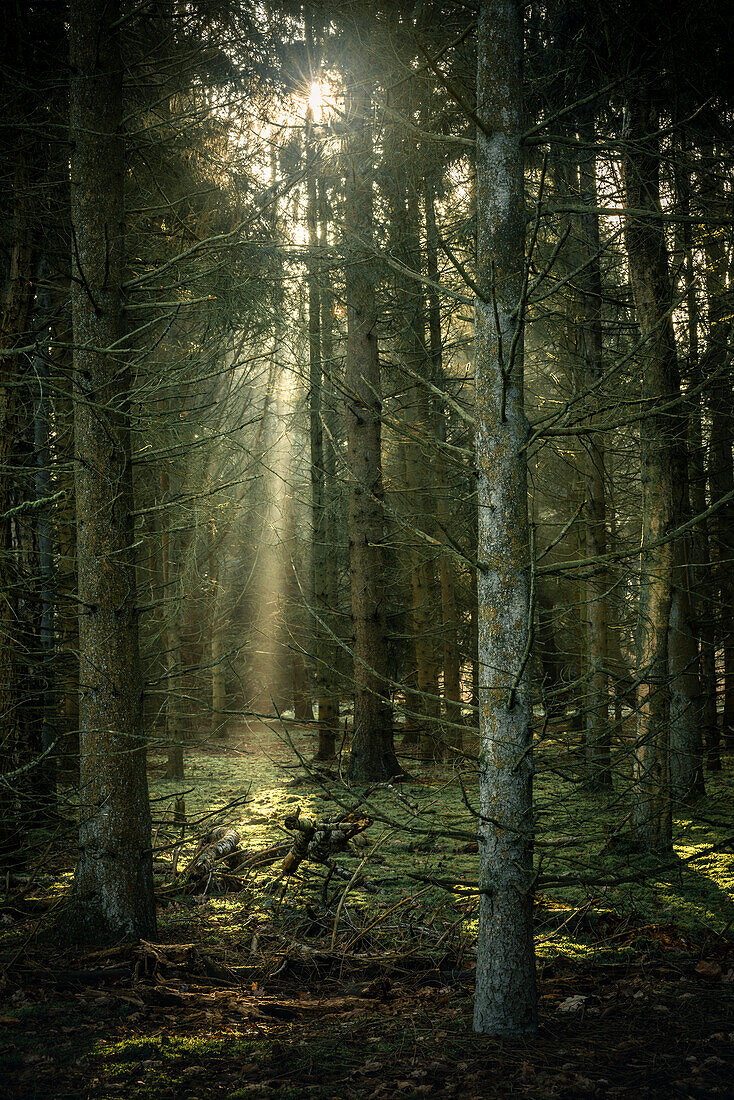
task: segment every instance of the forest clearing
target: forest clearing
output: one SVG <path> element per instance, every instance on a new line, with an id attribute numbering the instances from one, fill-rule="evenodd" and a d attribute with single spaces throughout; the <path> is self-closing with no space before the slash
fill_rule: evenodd
<path id="1" fill-rule="evenodd" d="M 733 1095 L 734 1043 L 734 490 L 732 351 L 734 347 L 734 22 L 730 4 L 610 0 L 7 0 L 0 15 L 0 1090 L 12 1097 L 154 1098 L 504 1096 L 700 1097 Z"/>

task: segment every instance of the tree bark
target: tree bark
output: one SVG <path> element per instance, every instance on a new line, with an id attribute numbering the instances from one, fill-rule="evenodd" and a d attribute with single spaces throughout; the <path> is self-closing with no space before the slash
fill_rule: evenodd
<path id="1" fill-rule="evenodd" d="M 318 740 L 317 759 L 324 760 L 332 758 L 335 752 L 336 723 L 333 708 L 333 695 L 330 689 L 329 649 L 325 625 L 329 610 L 327 600 L 327 585 L 328 557 L 334 550 L 327 543 L 327 520 L 324 459 L 322 342 L 321 335 L 321 296 L 319 284 L 318 244 L 318 175 L 314 162 L 316 150 L 313 132 L 313 118 L 310 110 L 306 122 L 307 159 L 312 166 L 307 179 L 307 227 L 309 252 L 307 270 L 308 284 L 309 388 L 312 534 L 312 586 L 316 617 L 313 622 L 318 718 Z"/>
<path id="2" fill-rule="evenodd" d="M 579 161 L 579 181 L 582 204 L 591 208 L 579 218 L 585 270 L 581 278 L 584 315 L 581 337 L 584 387 L 591 410 L 590 424 L 593 428 L 599 417 L 600 397 L 599 389 L 603 376 L 602 290 L 599 228 L 596 177 L 596 160 L 593 149 L 595 134 L 593 108 L 582 113 L 579 123 L 579 136 L 583 146 Z M 607 599 L 609 580 L 607 569 L 600 567 L 586 584 L 587 667 L 587 689 L 585 715 L 585 739 L 588 787 L 593 790 L 611 789 L 612 784 L 608 686 Z M 595 430 L 584 439 L 586 556 L 603 559 L 607 552 L 605 446 L 603 432 Z"/>
<path id="3" fill-rule="evenodd" d="M 338 632 L 339 582 L 336 523 L 335 518 L 337 508 L 336 453 L 338 434 L 336 410 L 337 398 L 334 380 L 338 372 L 334 348 L 334 300 L 326 274 L 323 272 L 320 290 L 320 325 L 322 377 L 323 381 L 321 409 L 327 437 L 322 443 L 322 453 L 324 476 L 323 521 L 322 535 L 327 551 L 325 555 L 323 584 L 324 614 L 322 682 L 319 693 L 319 758 L 328 759 L 334 756 L 339 722 L 339 671 L 340 650 L 334 636 Z M 326 184 L 319 180 L 319 195 L 320 241 L 323 251 L 327 249 L 329 214 Z"/>
<path id="4" fill-rule="evenodd" d="M 73 888 L 69 933 L 87 942 L 155 937 L 156 925 L 151 856 L 151 828 L 142 722 L 142 681 L 138 648 L 129 408 L 130 377 L 123 340 L 122 293 L 124 266 L 124 158 L 121 50 L 119 36 L 120 6 L 118 0 L 73 0 L 70 17 L 72 79 L 71 126 L 73 149 L 71 168 L 72 298 L 75 398 L 75 473 L 80 615 L 80 850 Z"/>
<path id="5" fill-rule="evenodd" d="M 346 375 L 345 380 L 348 451 L 350 580 L 354 642 L 354 730 L 348 774 L 351 781 L 364 782 L 394 777 L 402 772 L 394 752 L 392 717 L 388 685 L 385 678 L 387 654 L 384 599 L 381 428 L 381 386 L 376 327 L 375 276 L 364 250 L 372 243 L 372 175 L 371 100 L 368 80 L 364 76 L 353 88 L 350 105 L 352 128 L 347 147 L 348 165 L 345 221 L 349 254 L 346 267 L 346 293 L 348 324 Z"/>
<path id="6" fill-rule="evenodd" d="M 700 738 L 704 745 L 707 766 L 714 771 L 720 769 L 719 736 L 716 702 L 714 584 L 711 565 L 709 523 L 705 517 L 698 522 L 692 533 L 693 562 L 690 568 L 691 590 L 695 628 L 698 637 L 699 657 L 698 669 L 699 695 L 696 717 L 700 725 Z M 699 317 L 691 224 L 684 220 L 681 227 L 682 247 L 688 334 L 688 383 L 690 391 L 698 390 L 702 381 L 702 367 L 699 350 Z M 707 509 L 701 394 L 695 393 L 688 398 L 688 472 L 689 513 L 700 517 Z M 676 192 L 684 219 L 690 216 L 690 168 L 683 158 L 686 152 L 685 141 L 681 150 L 681 163 L 675 169 Z"/>
<path id="7" fill-rule="evenodd" d="M 420 534 L 434 535 L 435 521 L 431 472 L 423 451 L 423 440 L 429 438 L 431 429 L 428 393 L 423 379 L 429 367 L 425 338 L 425 314 L 422 288 L 416 281 L 401 273 L 395 276 L 395 321 L 397 328 L 395 339 L 399 373 L 402 372 L 401 427 L 405 493 L 404 532 L 408 550 L 414 672 L 411 689 L 406 690 L 407 707 L 419 729 L 421 752 L 428 758 L 441 759 L 444 751 L 439 723 L 438 673 L 434 632 L 435 613 L 432 603 L 434 565 L 431 552 Z M 417 195 L 414 184 L 404 166 L 408 151 L 393 129 L 395 167 L 391 175 L 391 243 L 393 253 L 405 269 L 419 272 L 421 267 Z"/>
<path id="8" fill-rule="evenodd" d="M 707 376 L 711 379 L 710 398 L 711 423 L 709 461 L 709 485 L 712 504 L 720 501 L 734 490 L 734 467 L 732 461 L 732 389 L 728 348 L 732 326 L 727 291 L 727 256 L 721 230 L 709 226 L 704 233 L 704 247 L 706 260 L 705 283 L 708 302 L 709 336 L 705 359 Z M 734 583 L 732 576 L 734 564 L 734 503 L 731 499 L 713 514 L 709 528 L 713 558 L 715 563 L 715 585 L 718 590 L 720 615 L 718 625 L 719 642 L 724 657 L 724 691 L 723 730 L 725 746 L 730 751 L 734 750 Z M 710 209 L 721 212 L 725 209 L 724 197 L 716 180 L 714 150 L 710 149 L 711 166 L 704 174 L 702 192 Z"/>
<path id="9" fill-rule="evenodd" d="M 223 614 L 224 582 L 223 571 L 220 556 L 228 525 L 225 521 L 225 531 L 217 530 L 216 521 L 212 519 L 209 526 L 208 567 L 211 590 L 211 614 L 209 636 L 209 660 L 211 667 L 211 690 L 212 732 L 216 738 L 226 738 L 228 733 L 227 696 L 227 666 L 225 660 L 226 614 Z"/>
<path id="10" fill-rule="evenodd" d="M 17 692 L 16 650 L 17 616 L 10 518 L 7 514 L 12 502 L 12 472 L 15 429 L 15 393 L 22 357 L 7 353 L 0 356 L 0 776 L 13 770 L 17 750 L 20 703 Z M 33 213 L 31 201 L 29 151 L 24 136 L 17 139 L 12 191 L 14 210 L 13 237 L 0 326 L 0 347 L 7 349 L 22 345 L 26 336 L 33 297 Z M 18 861 L 18 824 L 15 820 L 15 795 L 0 778 L 0 869 Z M 10 29 L 20 39 L 21 29 L 11 20 Z M 15 44 L 21 57 L 21 43 L 16 40 Z"/>
<path id="11" fill-rule="evenodd" d="M 522 7 L 518 0 L 481 0 L 478 33 L 477 112 L 483 126 L 477 132 L 477 278 L 489 294 L 476 302 L 476 445 L 478 476 L 479 524 L 478 560 L 487 564 L 479 571 L 480 745 L 480 898 L 474 1030 L 500 1036 L 526 1036 L 537 1031 L 537 997 L 533 932 L 533 890 L 532 723 L 524 654 L 531 637 L 530 560 L 525 443 L 528 432 L 523 403 L 522 317 L 515 315 L 521 299 L 525 264 L 525 236 L 523 160 Z"/>
<path id="12" fill-rule="evenodd" d="M 184 733 L 181 712 L 181 612 L 178 588 L 178 576 L 174 582 L 172 574 L 171 551 L 172 534 L 169 528 L 172 520 L 170 508 L 170 483 L 168 471 L 164 471 L 161 477 L 162 499 L 169 502 L 169 508 L 162 514 L 161 543 L 161 555 L 162 577 L 161 637 L 165 666 L 165 729 L 167 748 L 166 779 L 179 780 L 184 778 Z"/>
<path id="13" fill-rule="evenodd" d="M 64 740 L 60 763 L 61 769 L 78 782 L 79 754 L 79 611 L 77 600 L 76 513 L 73 460 L 73 408 L 71 374 L 71 352 L 63 349 L 59 366 L 55 403 L 56 419 L 56 447 L 59 458 L 58 481 L 64 495 L 56 509 L 56 527 L 58 546 L 57 585 L 57 625 L 59 636 L 59 651 L 57 667 L 57 691 L 62 700 Z M 71 346 L 72 340 L 71 329 L 64 328 L 59 337 Z"/>
<path id="14" fill-rule="evenodd" d="M 43 752 L 49 754 L 42 766 L 45 780 L 42 784 L 49 809 L 55 811 L 56 793 L 56 753 L 50 755 L 59 737 L 55 680 L 54 589 L 55 585 L 53 536 L 50 504 L 40 506 L 36 516 L 36 534 L 38 549 L 38 565 L 40 576 L 40 614 L 39 619 L 41 701 L 41 744 Z M 50 371 L 46 355 L 40 354 L 35 357 L 34 368 L 36 383 L 34 407 L 35 501 L 46 501 L 52 495 L 51 466 L 51 424 Z M 52 298 L 46 286 L 37 296 L 36 309 L 42 332 L 49 334 L 49 314 Z M 48 267 L 43 259 L 39 265 L 39 280 L 48 277 Z"/>
<path id="15" fill-rule="evenodd" d="M 633 769 L 632 816 L 637 838 L 644 850 L 669 850 L 672 846 L 672 831 L 669 772 L 669 724 L 668 641 L 673 588 L 673 543 L 667 538 L 673 525 L 673 469 L 668 417 L 650 410 L 641 424 L 642 537 L 637 635 L 637 712 Z M 667 254 L 660 215 L 658 125 L 656 113 L 645 88 L 637 85 L 628 101 L 628 123 L 623 161 L 625 206 L 630 209 L 650 211 L 644 216 L 626 215 L 625 240 L 638 325 L 645 345 L 641 366 L 641 395 L 649 410 L 671 397 L 677 370 L 676 353 L 670 308 L 670 289 Z"/>
<path id="16" fill-rule="evenodd" d="M 453 748 L 462 749 L 460 659 L 457 633 L 459 621 L 456 593 L 456 570 L 454 557 L 448 547 L 441 554 L 439 568 L 441 603 L 441 625 L 443 656 L 443 680 L 444 714 L 448 724 L 447 741 Z M 451 494 L 446 463 L 441 445 L 446 442 L 446 414 L 442 406 L 437 405 L 434 418 L 438 444 L 435 463 L 436 489 L 436 516 L 439 538 L 452 527 Z M 443 386 L 443 357 L 440 302 L 435 286 L 428 286 L 428 300 L 429 344 L 432 380 L 437 387 Z M 426 234 L 426 267 L 428 277 L 434 284 L 438 284 L 438 237 L 435 214 L 435 186 L 432 178 L 427 178 L 424 186 Z"/>

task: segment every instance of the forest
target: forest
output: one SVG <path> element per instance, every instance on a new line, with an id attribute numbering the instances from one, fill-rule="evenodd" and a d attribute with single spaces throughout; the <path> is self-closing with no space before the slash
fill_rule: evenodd
<path id="1" fill-rule="evenodd" d="M 3 0 L 0 26 L 0 1096 L 144 1100 L 406 1097 L 725 1097 L 734 1078 L 734 376 L 734 12 L 727 0 L 523 0 Z"/>

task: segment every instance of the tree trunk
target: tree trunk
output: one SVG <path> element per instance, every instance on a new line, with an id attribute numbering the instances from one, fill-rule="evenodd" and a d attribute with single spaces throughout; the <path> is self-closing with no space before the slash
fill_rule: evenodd
<path id="1" fill-rule="evenodd" d="M 29 571 L 33 602 L 37 602 L 35 629 L 37 654 L 32 654 L 28 665 L 33 666 L 35 655 L 39 702 L 34 724 L 36 728 L 31 735 L 37 740 L 43 758 L 34 767 L 29 777 L 32 784 L 31 796 L 46 819 L 52 820 L 56 812 L 56 768 L 59 731 L 55 690 L 54 569 L 54 554 L 50 503 L 46 503 L 52 493 L 51 468 L 51 414 L 49 362 L 45 354 L 33 357 L 33 440 L 35 513 L 34 552 Z M 35 326 L 48 341 L 51 296 L 47 282 L 49 271 L 43 257 L 38 265 L 38 291 L 35 304 Z M 38 572 L 38 588 L 34 590 L 32 578 Z"/>
<path id="2" fill-rule="evenodd" d="M 468 720 L 473 729 L 478 729 L 479 721 L 479 694 L 480 672 L 479 637 L 479 616 L 477 571 L 473 569 L 470 572 L 470 628 L 469 632 L 470 652 L 469 656 L 471 669 L 470 688 L 471 707 Z"/>
<path id="3" fill-rule="evenodd" d="M 169 502 L 169 507 L 162 515 L 161 544 L 162 586 L 161 599 L 161 636 L 165 668 L 165 730 L 167 746 L 166 778 L 172 780 L 184 779 L 183 724 L 181 718 L 181 611 L 178 588 L 178 576 L 174 584 L 171 563 L 171 538 L 170 486 L 168 472 L 164 471 L 161 477 L 162 499 Z"/>
<path id="4" fill-rule="evenodd" d="M 392 717 L 388 688 L 385 678 L 387 655 L 384 605 L 381 428 L 381 389 L 376 326 L 374 272 L 363 249 L 372 243 L 372 175 L 371 102 L 368 79 L 358 81 L 352 92 L 350 107 L 352 130 L 347 144 L 348 166 L 345 221 L 349 254 L 346 267 L 346 292 L 348 327 L 345 399 L 348 444 L 350 580 L 354 642 L 354 730 L 348 774 L 351 781 L 366 782 L 397 776 L 402 771 L 394 753 Z"/>
<path id="5" fill-rule="evenodd" d="M 408 708 L 418 715 L 421 751 L 428 758 L 441 759 L 444 751 L 439 726 L 438 674 L 434 636 L 434 611 L 431 600 L 433 588 L 433 561 L 430 549 L 420 534 L 432 534 L 435 521 L 430 470 L 425 460 L 422 441 L 430 435 L 430 420 L 428 394 L 423 380 L 428 366 L 425 343 L 425 323 L 422 291 L 418 282 L 399 275 L 396 280 L 398 333 L 396 339 L 399 365 L 407 369 L 404 382 L 405 392 L 402 402 L 402 421 L 406 500 L 405 520 L 410 572 L 412 633 L 415 662 L 414 692 L 408 694 Z M 405 172 L 395 169 L 396 185 L 391 219 L 394 250 L 400 262 L 409 270 L 420 271 L 420 250 L 418 238 L 418 211 L 415 191 Z"/>
<path id="6" fill-rule="evenodd" d="M 700 680 L 699 671 L 699 648 L 693 600 L 692 568 L 694 551 L 693 531 L 687 530 L 675 540 L 673 548 L 673 582 L 668 643 L 668 670 L 670 685 L 670 770 L 671 796 L 679 806 L 705 793 Z M 688 402 L 683 400 L 676 348 L 674 344 L 670 369 L 672 394 L 682 399 L 667 415 L 670 427 L 673 495 L 673 524 L 678 528 L 691 520 L 691 505 L 689 485 L 689 452 L 690 418 Z M 669 285 L 668 300 L 672 305 L 673 287 Z"/>
<path id="7" fill-rule="evenodd" d="M 156 936 L 151 851 L 151 831 L 142 722 L 142 682 L 138 649 L 129 410 L 129 369 L 123 344 L 122 289 L 124 269 L 124 143 L 122 135 L 122 62 L 119 37 L 120 7 L 118 0 L 73 0 L 70 17 L 72 87 L 70 116 L 73 147 L 71 168 L 72 300 L 74 345 L 76 498 L 80 615 L 80 852 L 74 882 L 70 934 L 87 942 Z"/>
<path id="8" fill-rule="evenodd" d="M 444 712 L 447 725 L 446 741 L 459 751 L 462 747 L 460 660 L 457 632 L 459 621 L 456 593 L 456 570 L 454 557 L 448 547 L 441 554 L 439 566 L 443 660 L 443 684 Z M 451 490 L 442 444 L 446 443 L 446 414 L 443 407 L 437 403 L 434 417 L 437 446 L 435 465 L 436 489 L 436 516 L 439 539 L 452 529 Z M 440 303 L 437 291 L 429 285 L 428 295 L 429 345 L 432 381 L 438 388 L 444 384 Z M 426 261 L 428 279 L 438 284 L 438 237 L 435 215 L 434 181 L 430 178 L 425 181 Z"/>
<path id="9" fill-rule="evenodd" d="M 218 738 L 226 738 L 228 733 L 227 698 L 227 668 L 225 660 L 225 633 L 226 617 L 222 612 L 224 581 L 219 557 L 224 539 L 223 533 L 216 529 L 215 521 L 211 520 L 209 528 L 208 567 L 211 590 L 210 606 L 211 612 L 209 635 L 209 661 L 211 668 L 211 689 L 212 733 Z"/>
<path id="10" fill-rule="evenodd" d="M 334 756 L 339 722 L 339 689 L 338 666 L 340 651 L 334 636 L 338 631 L 339 583 L 336 522 L 335 517 L 337 508 L 336 453 L 338 430 L 336 412 L 337 397 L 334 382 L 337 371 L 333 342 L 333 318 L 334 300 L 325 273 L 321 275 L 320 308 L 321 363 L 323 380 L 321 410 L 327 437 L 322 443 L 322 454 L 324 475 L 323 518 L 322 536 L 326 547 L 323 584 L 324 616 L 322 681 L 319 686 L 319 739 L 318 758 L 329 759 Z M 328 245 L 328 201 L 325 183 L 322 179 L 319 183 L 320 245 L 325 252 Z"/>
<path id="11" fill-rule="evenodd" d="M 714 771 L 720 769 L 719 736 L 716 702 L 714 587 L 711 565 L 708 519 L 698 521 L 691 535 L 693 561 L 689 568 L 695 629 L 698 636 L 699 658 L 698 666 L 699 696 L 696 717 L 700 725 L 700 740 L 704 743 L 707 766 Z M 683 261 L 683 276 L 688 316 L 688 387 L 694 391 L 701 387 L 702 375 L 699 348 L 699 317 L 691 224 L 685 219 L 681 226 Z M 695 393 L 688 400 L 688 472 L 689 512 L 694 516 L 701 516 L 707 509 L 701 394 Z M 676 191 L 684 219 L 690 215 L 690 176 L 688 164 L 684 162 L 675 168 Z M 683 158 L 686 151 L 684 143 L 681 153 Z"/>
<path id="12" fill-rule="evenodd" d="M 16 761 L 20 701 L 17 692 L 16 650 L 17 614 L 10 518 L 7 514 L 12 502 L 12 471 L 15 428 L 15 393 L 22 357 L 7 353 L 0 356 L 0 774 L 12 771 Z M 19 137 L 16 150 L 12 194 L 14 217 L 12 245 L 0 326 L 0 347 L 8 349 L 24 344 L 33 296 L 33 216 L 30 193 L 29 153 L 25 137 Z M 0 779 L 0 870 L 17 861 L 19 849 L 14 794 Z M 11 21 L 11 30 L 20 36 L 22 30 Z M 15 42 L 20 55 L 21 42 Z"/>
<path id="13" fill-rule="evenodd" d="M 327 542 L 327 519 L 324 460 L 322 343 L 321 334 L 321 301 L 317 252 L 318 244 L 318 185 L 317 170 L 313 163 L 316 153 L 313 131 L 313 118 L 310 110 L 307 119 L 307 160 L 312 165 L 307 181 L 308 283 L 309 387 L 310 450 L 312 530 L 312 582 L 315 616 L 312 627 L 315 646 L 315 662 L 318 717 L 318 739 L 317 759 L 324 760 L 333 758 L 335 750 L 335 724 L 330 686 L 329 649 L 325 625 L 329 611 L 327 600 L 327 558 L 334 552 Z"/>
<path id="14" fill-rule="evenodd" d="M 167 610 L 167 648 L 166 736 L 168 748 L 167 755 L 166 778 L 172 780 L 182 780 L 184 776 L 184 741 L 185 731 L 182 710 L 182 663 L 181 610 L 179 601 L 176 599 L 173 606 Z"/>
<path id="15" fill-rule="evenodd" d="M 76 559 L 76 506 L 73 461 L 73 409 L 71 387 L 66 380 L 71 373 L 71 355 L 64 351 L 59 373 L 56 400 L 56 445 L 59 458 L 58 482 L 65 495 L 57 505 L 56 526 L 58 545 L 57 588 L 57 619 L 60 645 L 57 669 L 57 692 L 62 698 L 64 741 L 60 759 L 61 770 L 77 782 L 79 765 L 79 610 L 75 596 L 78 590 Z M 71 331 L 61 336 L 71 345 Z"/>
<path id="16" fill-rule="evenodd" d="M 642 538 L 637 636 L 637 713 L 633 772 L 632 815 L 638 842 L 647 850 L 669 850 L 672 845 L 672 831 L 669 776 L 669 722 L 668 643 L 673 581 L 673 544 L 666 540 L 673 523 L 673 470 L 668 418 L 665 413 L 648 412 L 641 427 Z M 625 236 L 631 282 L 640 333 L 645 343 L 641 364 L 641 396 L 649 410 L 671 397 L 677 369 L 676 353 L 670 308 L 670 286 L 663 228 L 660 220 L 658 126 L 656 114 L 644 88 L 637 87 L 628 104 L 628 125 L 623 163 L 626 207 L 650 212 L 644 216 L 626 215 Z"/>
<path id="17" fill-rule="evenodd" d="M 711 503 L 717 503 L 734 491 L 734 468 L 732 462 L 732 392 L 728 347 L 731 331 L 731 309 L 727 300 L 727 260 L 724 238 L 720 229 L 712 226 L 704 230 L 704 245 L 706 260 L 705 284 L 708 303 L 709 339 L 705 359 L 707 376 L 711 379 L 710 400 L 711 429 L 710 433 L 709 480 Z M 712 515 L 709 529 L 715 568 L 715 585 L 718 590 L 720 614 L 718 634 L 724 660 L 724 699 L 723 730 L 726 750 L 734 751 L 734 577 L 734 502 L 730 499 Z M 703 179 L 703 193 L 712 212 L 725 212 L 725 200 L 716 181 L 716 162 L 710 149 L 711 164 Z"/>
<path id="18" fill-rule="evenodd" d="M 579 180 L 582 204 L 589 207 L 589 212 L 580 215 L 579 225 L 586 268 L 581 278 L 583 298 L 584 322 L 581 333 L 583 383 L 591 410 L 590 427 L 598 420 L 601 395 L 599 389 L 603 376 L 602 290 L 600 260 L 600 248 L 595 155 L 593 149 L 595 134 L 593 109 L 587 109 L 579 120 L 579 136 L 583 146 L 579 161 Z M 612 785 L 608 687 L 607 598 L 609 579 L 607 570 L 602 565 L 586 583 L 587 671 L 585 722 L 585 739 L 588 787 L 593 790 L 609 789 Z M 596 429 L 584 439 L 586 548 L 587 557 L 604 559 L 607 551 L 605 448 L 603 434 Z"/>
<path id="19" fill-rule="evenodd" d="M 562 676 L 563 664 L 563 656 L 559 650 L 556 634 L 555 625 L 557 614 L 552 598 L 540 591 L 536 592 L 537 625 L 537 634 L 534 650 L 539 659 L 541 669 L 542 683 L 541 693 L 548 718 L 563 718 L 565 714 L 566 694 Z"/>
<path id="20" fill-rule="evenodd" d="M 486 564 L 479 571 L 480 745 L 480 900 L 474 1030 L 513 1037 L 532 1034 L 537 1030 L 537 999 L 533 929 L 533 891 L 532 722 L 524 655 L 531 633 L 529 528 L 527 515 L 526 422 L 523 404 L 522 316 L 514 316 L 522 296 L 525 238 L 523 166 L 522 7 L 518 0 L 481 0 L 478 33 L 477 112 L 483 126 L 477 132 L 477 278 L 492 300 L 476 299 L 476 443 L 479 507 L 478 560 Z"/>

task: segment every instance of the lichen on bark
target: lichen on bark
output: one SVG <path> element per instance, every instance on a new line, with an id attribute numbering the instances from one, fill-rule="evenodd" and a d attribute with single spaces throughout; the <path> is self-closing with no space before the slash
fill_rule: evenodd
<path id="1" fill-rule="evenodd" d="M 530 706 L 522 660 L 530 629 L 530 558 L 525 447 L 527 428 L 523 405 L 522 339 L 514 340 L 523 281 L 525 250 L 522 146 L 522 15 L 518 0 L 484 0 L 480 8 L 478 35 L 478 115 L 484 127 L 477 133 L 478 281 L 491 292 L 476 304 L 476 451 L 478 475 L 479 531 L 478 560 L 484 564 L 478 576 L 480 685 L 480 902 L 474 1030 L 497 1035 L 520 1036 L 534 1033 L 537 1027 L 537 999 L 533 934 L 532 864 L 532 732 Z"/>

